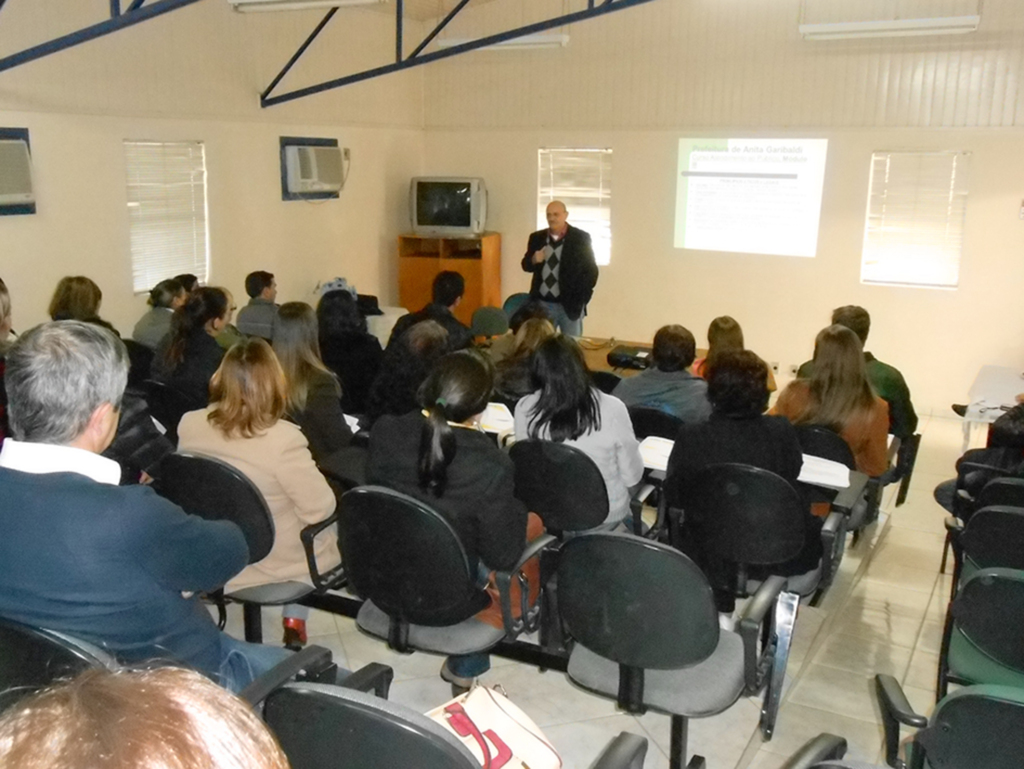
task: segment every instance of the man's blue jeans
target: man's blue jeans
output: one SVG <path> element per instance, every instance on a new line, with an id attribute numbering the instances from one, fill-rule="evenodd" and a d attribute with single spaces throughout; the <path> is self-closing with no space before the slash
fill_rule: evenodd
<path id="1" fill-rule="evenodd" d="M 576 320 L 570 319 L 561 303 L 544 301 L 542 299 L 542 303 L 548 311 L 551 317 L 553 324 L 564 334 L 572 336 L 582 336 L 583 314 Z"/>

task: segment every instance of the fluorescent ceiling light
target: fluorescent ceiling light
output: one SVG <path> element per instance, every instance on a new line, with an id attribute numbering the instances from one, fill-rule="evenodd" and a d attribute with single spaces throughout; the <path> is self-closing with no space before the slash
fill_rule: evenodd
<path id="1" fill-rule="evenodd" d="M 935 35 L 963 34 L 976 31 L 981 21 L 980 15 L 872 21 L 801 24 L 798 29 L 805 40 L 828 40 Z"/>
<path id="2" fill-rule="evenodd" d="M 505 49 L 503 50 L 526 49 L 558 48 L 567 46 L 569 42 L 569 34 L 545 33 L 540 33 L 521 36 L 483 47 L 479 50 Z M 476 38 L 443 38 L 438 41 L 438 48 L 450 48 L 474 42 Z"/>
<path id="3" fill-rule="evenodd" d="M 283 11 L 330 8 L 334 7 L 372 5 L 386 2 L 386 0 L 227 0 L 236 10 L 243 12 L 266 11 Z"/>

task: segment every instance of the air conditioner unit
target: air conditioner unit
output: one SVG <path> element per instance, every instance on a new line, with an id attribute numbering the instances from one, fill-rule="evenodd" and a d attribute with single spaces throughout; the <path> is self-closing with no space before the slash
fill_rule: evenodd
<path id="1" fill-rule="evenodd" d="M 228 0 L 235 10 L 243 12 L 262 11 L 279 11 L 300 10 L 349 6 L 370 5 L 383 3 L 387 0 Z"/>
<path id="2" fill-rule="evenodd" d="M 342 158 L 342 150 L 336 146 L 302 145 L 287 145 L 285 149 L 285 157 L 287 188 L 288 192 L 294 194 L 316 192 L 338 192 L 344 187 L 344 178 Z"/>
<path id="3" fill-rule="evenodd" d="M 21 139 L 12 139 L 8 140 L 0 140 L 0 206 L 9 205 L 31 204 L 35 202 L 32 183 L 31 160 L 27 143 Z"/>

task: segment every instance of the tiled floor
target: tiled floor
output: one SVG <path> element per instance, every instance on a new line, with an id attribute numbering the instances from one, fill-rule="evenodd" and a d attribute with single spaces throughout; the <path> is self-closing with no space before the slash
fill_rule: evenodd
<path id="1" fill-rule="evenodd" d="M 881 731 L 870 682 L 876 672 L 888 672 L 901 681 L 913 706 L 926 713 L 932 705 L 938 649 L 949 583 L 938 571 L 944 537 L 943 512 L 931 497 L 933 486 L 951 476 L 962 441 L 961 424 L 956 418 L 922 417 L 919 429 L 923 438 L 907 503 L 893 509 L 895 489 L 889 488 L 879 522 L 868 529 L 856 548 L 848 547 L 838 579 L 820 607 L 801 607 L 780 716 L 773 741 L 763 742 L 757 727 L 761 701 L 744 699 L 722 715 L 690 722 L 690 750 L 706 756 L 710 769 L 774 769 L 807 739 L 825 730 L 845 737 L 850 745 L 848 757 L 880 763 Z M 482 679 L 485 684 L 497 684 L 540 725 L 562 755 L 566 769 L 589 767 L 602 745 L 623 729 L 651 738 L 646 768 L 668 767 L 669 717 L 653 714 L 637 717 L 618 712 L 612 702 L 583 693 L 563 676 L 494 657 L 492 670 Z M 309 623 L 310 642 L 331 648 L 340 664 L 353 669 L 372 660 L 389 664 L 396 670 L 391 699 L 423 712 L 450 699 L 449 687 L 438 676 L 442 658 L 420 653 L 406 656 L 392 653 L 381 643 L 360 633 L 349 619 L 314 611 Z M 263 613 L 266 639 L 279 637 L 279 616 L 269 609 Z M 232 609 L 228 630 L 241 635 L 240 612 Z"/>

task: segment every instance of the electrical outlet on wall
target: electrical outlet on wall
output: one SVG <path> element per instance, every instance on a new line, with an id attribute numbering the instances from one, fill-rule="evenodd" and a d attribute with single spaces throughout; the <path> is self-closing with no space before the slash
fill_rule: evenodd
<path id="1" fill-rule="evenodd" d="M 350 160 L 350 149 L 346 147 L 342 149 L 342 156 L 344 161 L 347 162 Z"/>
<path id="2" fill-rule="evenodd" d="M 798 366 L 795 364 L 793 364 L 789 366 L 789 371 L 790 375 L 795 376 L 796 376 L 798 371 Z"/>
<path id="3" fill-rule="evenodd" d="M 777 362 L 772 362 L 769 364 L 773 374 L 778 374 L 779 372 L 779 363 Z"/>

